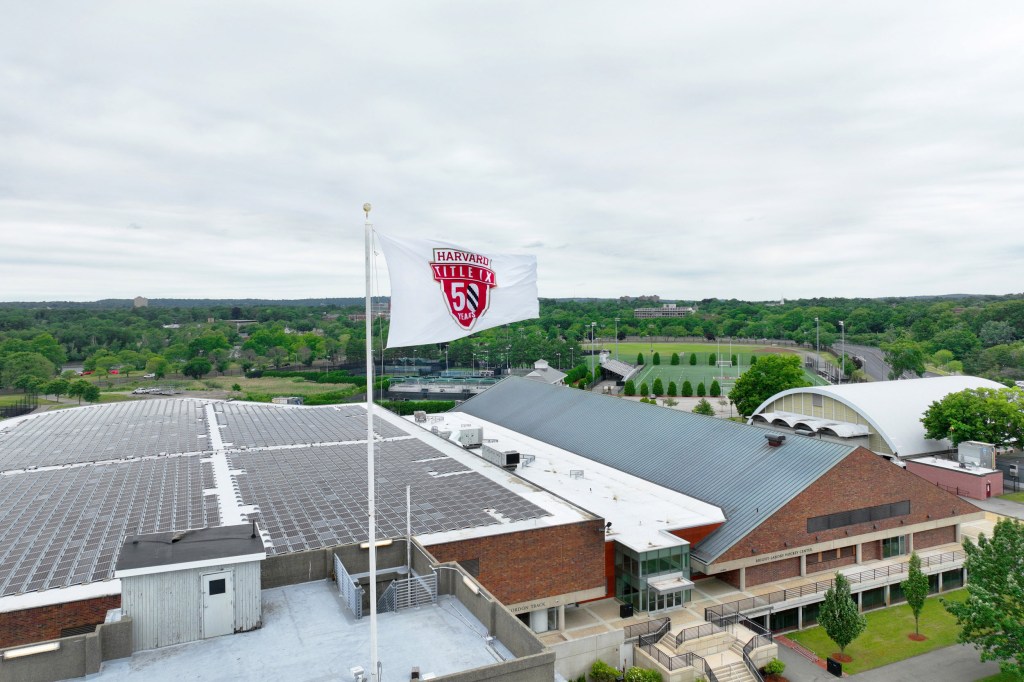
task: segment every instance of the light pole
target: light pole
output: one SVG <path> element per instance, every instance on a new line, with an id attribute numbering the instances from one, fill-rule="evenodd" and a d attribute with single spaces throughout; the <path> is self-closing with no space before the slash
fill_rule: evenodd
<path id="1" fill-rule="evenodd" d="M 816 347 L 815 370 L 816 374 L 819 374 L 820 344 L 820 333 L 819 318 L 815 317 L 814 319 L 816 327 Z"/>
<path id="2" fill-rule="evenodd" d="M 841 329 L 842 348 L 841 367 L 841 371 L 839 379 L 839 384 L 843 383 L 842 382 L 843 376 L 845 373 L 845 325 L 843 320 L 839 320 L 839 324 Z"/>
<path id="3" fill-rule="evenodd" d="M 615 359 L 619 361 L 618 342 L 618 335 L 617 328 L 620 318 L 616 317 L 615 320 Z"/>
<path id="4" fill-rule="evenodd" d="M 594 357 L 594 353 L 596 349 L 596 322 L 591 321 L 591 357 L 590 368 L 592 372 L 595 367 Z"/>
<path id="5" fill-rule="evenodd" d="M 556 352 L 556 353 L 558 360 L 558 369 L 561 370 L 561 352 Z"/>

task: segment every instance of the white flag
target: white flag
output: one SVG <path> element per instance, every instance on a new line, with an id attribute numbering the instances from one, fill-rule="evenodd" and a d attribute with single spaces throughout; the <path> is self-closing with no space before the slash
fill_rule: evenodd
<path id="1" fill-rule="evenodd" d="M 391 317 L 387 348 L 402 347 L 444 342 L 464 337 L 481 330 L 539 316 L 537 285 L 537 264 L 535 256 L 483 253 L 444 242 L 413 239 L 395 239 L 378 233 L 377 237 L 387 262 L 391 286 Z"/>

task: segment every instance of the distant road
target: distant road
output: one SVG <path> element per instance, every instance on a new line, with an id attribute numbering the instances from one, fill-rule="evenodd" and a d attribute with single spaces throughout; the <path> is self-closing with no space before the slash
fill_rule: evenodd
<path id="1" fill-rule="evenodd" d="M 859 356 L 864 359 L 864 364 L 861 369 L 873 380 L 878 381 L 883 381 L 888 380 L 888 375 L 891 368 L 884 360 L 884 353 L 877 347 L 858 345 L 846 343 L 847 355 L 854 355 Z M 837 345 L 835 347 L 838 351 L 840 347 Z"/>

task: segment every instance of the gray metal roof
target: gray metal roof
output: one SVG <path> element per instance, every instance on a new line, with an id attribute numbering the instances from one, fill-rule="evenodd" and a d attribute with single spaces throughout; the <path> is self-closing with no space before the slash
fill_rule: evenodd
<path id="1" fill-rule="evenodd" d="M 691 554 L 700 561 L 711 562 L 833 467 L 855 448 L 851 446 L 790 435 L 780 447 L 768 446 L 765 429 L 648 404 L 510 377 L 453 409 L 464 412 L 722 508 L 727 522 L 695 547 Z"/>

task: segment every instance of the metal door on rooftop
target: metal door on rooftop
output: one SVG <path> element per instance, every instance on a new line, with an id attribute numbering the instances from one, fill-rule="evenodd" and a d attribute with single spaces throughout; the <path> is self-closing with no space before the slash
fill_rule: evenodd
<path id="1" fill-rule="evenodd" d="M 234 633 L 233 583 L 231 571 L 220 571 L 202 575 L 203 609 L 203 637 L 207 638 Z"/>

